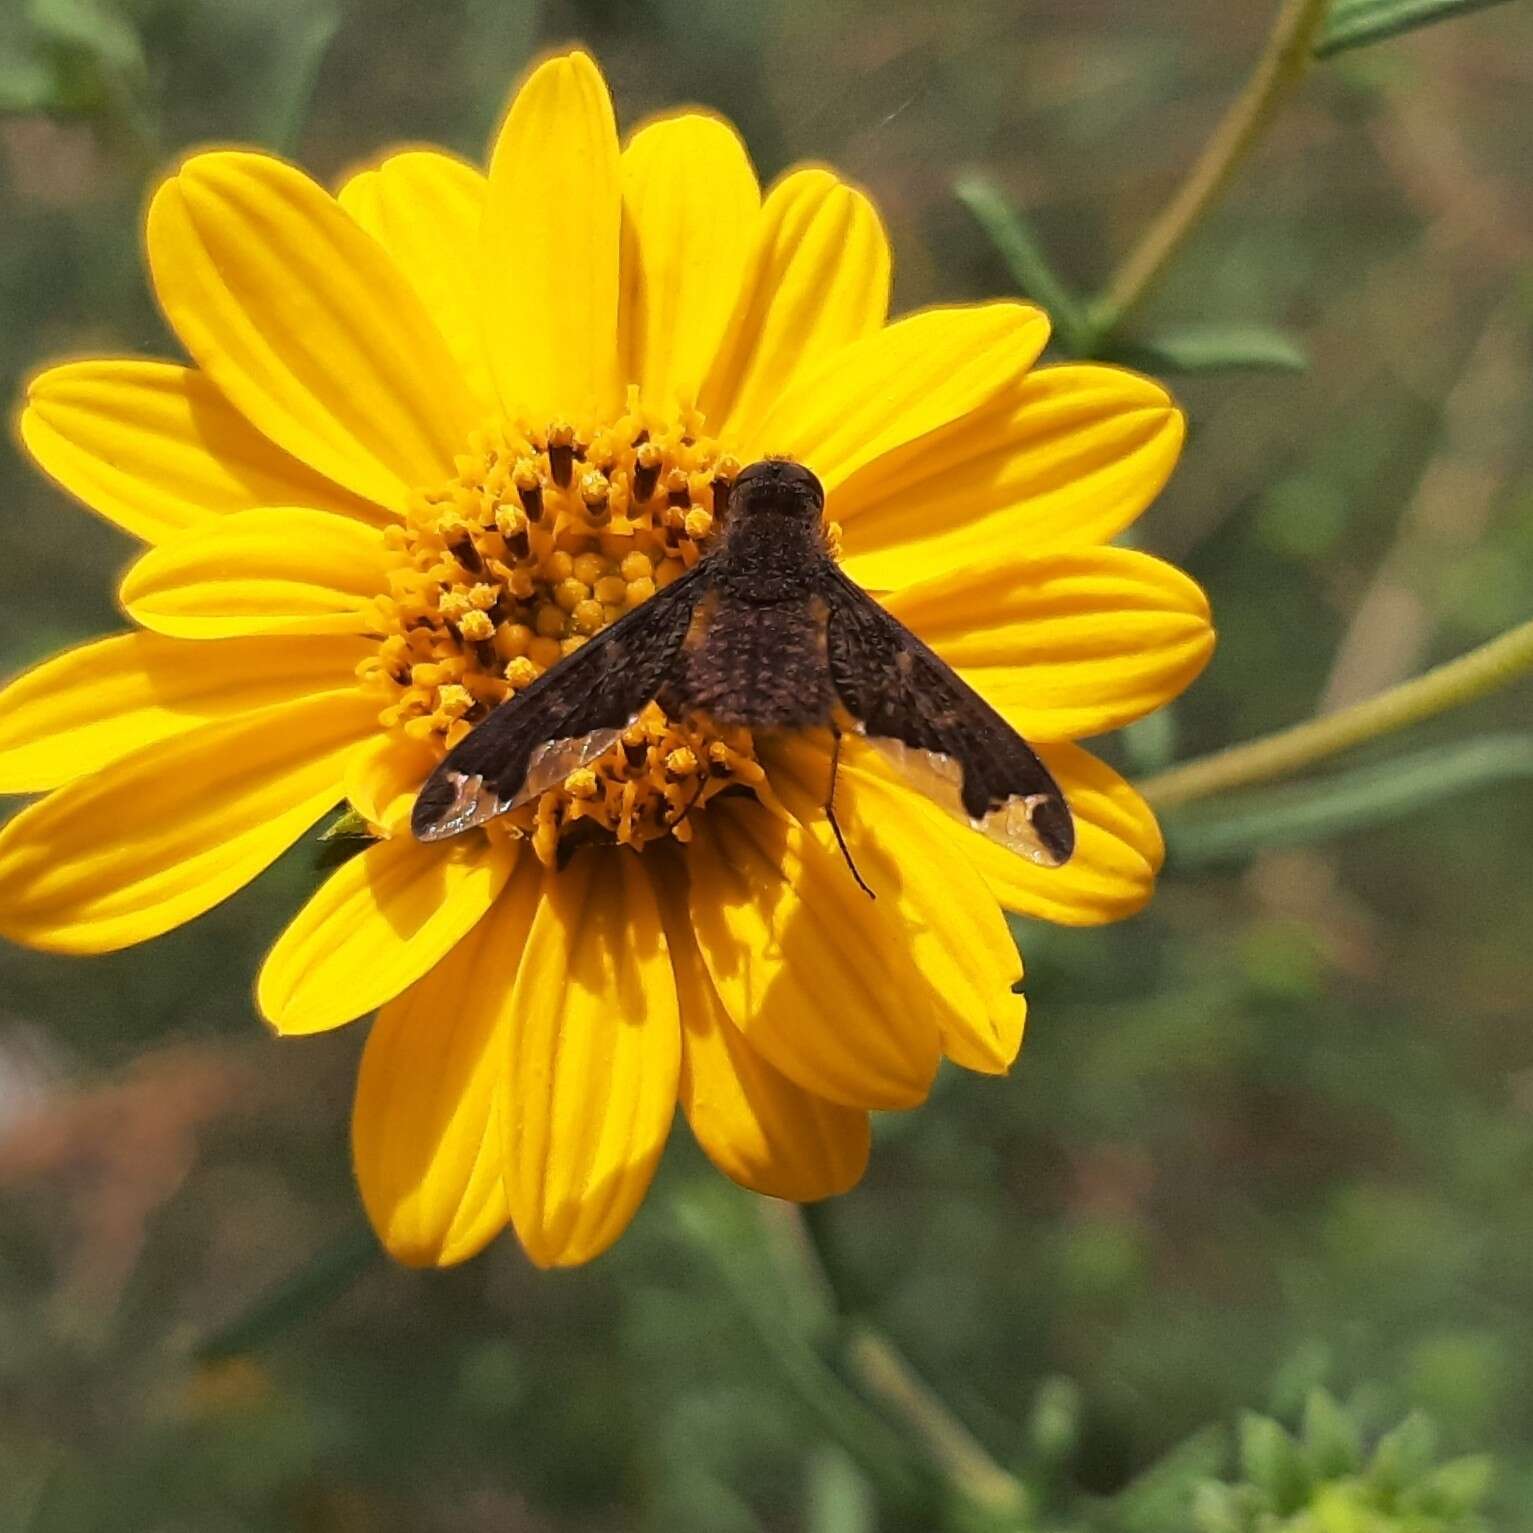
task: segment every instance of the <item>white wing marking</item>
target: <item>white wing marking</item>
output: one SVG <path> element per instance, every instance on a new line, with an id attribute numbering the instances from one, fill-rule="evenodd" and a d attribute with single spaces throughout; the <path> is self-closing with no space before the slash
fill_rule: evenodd
<path id="1" fill-rule="evenodd" d="M 960 763 L 948 754 L 912 747 L 894 738 L 868 735 L 869 742 L 896 768 L 902 778 L 950 815 L 1000 845 L 1038 865 L 1050 868 L 1061 866 L 1061 859 L 1046 846 L 1032 823 L 1038 807 L 1051 801 L 1046 794 L 1014 795 L 979 819 L 970 816 L 962 802 L 963 771 Z"/>

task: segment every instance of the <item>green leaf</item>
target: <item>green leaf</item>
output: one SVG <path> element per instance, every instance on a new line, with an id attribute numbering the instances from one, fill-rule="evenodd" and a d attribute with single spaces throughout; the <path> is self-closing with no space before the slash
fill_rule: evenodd
<path id="1" fill-rule="evenodd" d="M 1045 1461 L 1054 1462 L 1064 1459 L 1074 1452 L 1079 1442 L 1083 1404 L 1080 1388 L 1074 1381 L 1063 1377 L 1045 1379 L 1039 1388 L 1029 1413 L 1027 1435 L 1032 1451 Z"/>
<path id="2" fill-rule="evenodd" d="M 263 1347 L 323 1309 L 346 1292 L 379 1257 L 382 1249 L 370 1228 L 361 1225 L 336 1240 L 246 1308 L 242 1313 L 204 1338 L 194 1349 L 195 1360 L 203 1364 L 214 1364 Z"/>
<path id="3" fill-rule="evenodd" d="M 296 147 L 311 104 L 321 65 L 341 25 L 341 13 L 338 3 L 315 3 L 303 9 L 300 19 L 281 34 L 281 41 L 268 62 L 269 94 L 269 119 L 265 138 L 279 152 L 292 152 Z"/>
<path id="4" fill-rule="evenodd" d="M 1181 1525 L 1201 1486 L 1211 1480 L 1228 1458 L 1228 1435 L 1221 1426 L 1207 1427 L 1182 1442 L 1121 1490 L 1113 1501 L 1113 1527 L 1123 1533 L 1159 1533 Z"/>
<path id="5" fill-rule="evenodd" d="M 1150 371 L 1194 374 L 1238 369 L 1263 371 L 1300 372 L 1309 366 L 1308 354 L 1297 340 L 1278 330 L 1258 325 L 1190 325 L 1160 331 L 1139 341 L 1114 344 L 1108 358 Z"/>
<path id="6" fill-rule="evenodd" d="M 347 837 L 359 837 L 370 838 L 372 833 L 367 820 L 356 810 L 348 806 L 339 813 L 322 832 L 320 839 L 326 841 Z"/>
<path id="7" fill-rule="evenodd" d="M 1239 1433 L 1239 1457 L 1244 1477 L 1266 1497 L 1270 1509 L 1286 1515 L 1301 1508 L 1309 1494 L 1310 1482 L 1299 1446 L 1277 1421 L 1248 1412 L 1241 1419 Z"/>
<path id="8" fill-rule="evenodd" d="M 1400 1502 L 1402 1512 L 1454 1518 L 1463 1516 L 1478 1509 L 1490 1491 L 1495 1475 L 1494 1461 L 1487 1455 L 1474 1455 L 1451 1460 L 1431 1472 L 1406 1491 Z"/>
<path id="9" fill-rule="evenodd" d="M 313 864 L 316 871 L 326 873 L 333 871 L 365 850 L 377 840 L 367 821 L 354 809 L 348 806 L 341 810 L 319 835 L 319 846 L 315 849 Z"/>
<path id="10" fill-rule="evenodd" d="M 0 17 L 0 112 L 44 111 L 62 116 L 99 116 L 147 143 L 151 124 L 143 99 L 148 79 L 146 56 L 138 31 L 110 0 L 28 0 Z"/>
<path id="11" fill-rule="evenodd" d="M 1199 1485 L 1193 1498 L 1192 1509 L 1193 1527 L 1200 1533 L 1246 1533 L 1253 1526 L 1255 1513 L 1248 1488 L 1210 1482 Z"/>
<path id="12" fill-rule="evenodd" d="M 1411 752 L 1386 762 L 1362 766 L 1324 778 L 1211 803 L 1208 807 L 1168 814 L 1164 826 L 1172 856 L 1180 868 L 1195 868 L 1238 860 L 1264 848 L 1297 845 L 1396 820 L 1419 811 L 1440 812 L 1451 799 L 1503 782 L 1533 778 L 1533 734 L 1490 736 Z"/>
<path id="13" fill-rule="evenodd" d="M 1504 2 L 1500 0 L 1338 0 L 1313 49 L 1315 57 L 1323 59 L 1351 49 L 1367 46 L 1400 34 Z"/>
<path id="14" fill-rule="evenodd" d="M 219 131 L 290 154 L 295 151 L 312 102 L 320 68 L 343 19 L 339 0 L 219 0 L 219 4 L 193 7 L 187 17 L 185 46 L 189 56 L 219 60 L 236 57 L 242 64 L 219 103 Z"/>
<path id="15" fill-rule="evenodd" d="M 1437 1450 L 1437 1434 L 1430 1420 L 1418 1411 L 1412 1414 L 1380 1439 L 1367 1471 L 1370 1484 L 1385 1497 L 1396 1496 L 1426 1473 Z"/>
<path id="16" fill-rule="evenodd" d="M 968 175 L 955 182 L 954 191 L 1000 253 L 1021 293 L 1039 304 L 1054 321 L 1061 344 L 1074 356 L 1088 355 L 1092 349 L 1091 332 L 1082 303 L 1054 270 L 1032 225 L 995 184 L 984 176 Z"/>
<path id="17" fill-rule="evenodd" d="M 832 1444 L 824 1443 L 815 1448 L 809 1460 L 805 1523 L 810 1533 L 876 1533 L 878 1523 L 876 1501 L 871 1484 L 846 1452 Z"/>
<path id="18" fill-rule="evenodd" d="M 53 105 L 55 81 L 52 72 L 32 59 L 0 59 L 0 113 L 27 113 L 47 110 Z"/>
<path id="19" fill-rule="evenodd" d="M 1316 1480 L 1338 1479 L 1356 1472 L 1362 1464 L 1361 1434 L 1349 1414 L 1323 1388 L 1310 1392 L 1305 1406 L 1302 1439 L 1310 1474 Z"/>
<path id="20" fill-rule="evenodd" d="M 139 36 L 131 25 L 109 6 L 86 0 L 31 0 L 27 15 L 40 41 L 87 54 L 109 71 L 123 77 L 141 78 L 146 72 L 145 58 Z"/>
<path id="21" fill-rule="evenodd" d="M 38 53 L 35 36 L 19 13 L 0 15 L 0 113 L 20 113 L 53 109 L 57 91 L 57 79 L 54 71 Z"/>

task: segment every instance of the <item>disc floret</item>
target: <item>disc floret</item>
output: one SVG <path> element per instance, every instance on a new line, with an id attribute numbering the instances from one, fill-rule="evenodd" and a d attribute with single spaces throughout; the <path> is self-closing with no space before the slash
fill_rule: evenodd
<path id="1" fill-rule="evenodd" d="M 667 422 L 639 409 L 632 392 L 624 415 L 606 424 L 562 420 L 497 426 L 474 435 L 450 482 L 411 494 L 404 519 L 385 534 L 393 562 L 386 591 L 373 604 L 380 647 L 361 667 L 362 680 L 379 696 L 381 727 L 443 756 L 480 720 L 567 655 L 690 568 L 724 512 L 739 463 L 722 451 L 694 410 Z M 701 720 L 673 721 L 653 703 L 628 727 L 617 747 L 493 825 L 495 831 L 530 836 L 538 855 L 552 866 L 563 840 L 579 836 L 638 846 L 665 835 L 690 838 L 689 814 L 732 784 L 758 789 L 764 778 L 748 730 L 715 728 Z"/>

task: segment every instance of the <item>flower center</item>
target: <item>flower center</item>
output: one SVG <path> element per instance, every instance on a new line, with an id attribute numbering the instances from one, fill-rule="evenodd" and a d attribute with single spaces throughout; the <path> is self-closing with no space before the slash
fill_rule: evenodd
<path id="1" fill-rule="evenodd" d="M 382 643 L 360 669 L 364 682 L 380 696 L 380 724 L 445 756 L 490 711 L 694 564 L 725 503 L 739 463 L 722 453 L 695 411 L 666 422 L 641 411 L 631 390 L 626 414 L 609 423 L 512 423 L 475 434 L 450 483 L 412 494 L 403 524 L 388 528 L 389 590 L 374 603 Z M 700 720 L 672 720 L 651 703 L 605 756 L 570 773 L 561 784 L 492 823 L 494 831 L 530 837 L 541 860 L 555 866 L 563 840 L 612 840 L 637 847 L 665 835 L 690 839 L 689 814 L 733 784 L 755 789 L 764 780 L 748 730 L 716 728 Z"/>

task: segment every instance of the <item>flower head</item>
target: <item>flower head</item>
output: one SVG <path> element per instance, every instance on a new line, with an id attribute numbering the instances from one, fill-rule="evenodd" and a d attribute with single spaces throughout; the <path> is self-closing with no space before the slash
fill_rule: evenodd
<path id="1" fill-rule="evenodd" d="M 1021 968 L 1000 907 L 1072 924 L 1112 920 L 1144 904 L 1162 853 L 1153 817 L 1123 780 L 1072 742 L 1152 711 L 1193 679 L 1213 642 L 1199 588 L 1157 559 L 1106 545 L 1157 493 L 1178 455 L 1182 419 L 1158 385 L 1108 366 L 1031 367 L 1047 340 L 1045 317 L 1020 302 L 929 310 L 887 323 L 890 254 L 876 211 L 861 192 L 820 167 L 790 171 L 764 195 L 733 129 L 697 111 L 651 121 L 620 147 L 602 75 L 579 51 L 540 64 L 513 99 L 485 174 L 440 152 L 391 154 L 331 195 L 295 168 L 261 153 L 195 154 L 157 190 L 147 220 L 155 292 L 194 365 L 126 359 L 63 364 L 34 379 L 21 420 L 22 440 L 55 480 L 146 544 L 120 594 L 136 628 L 47 661 L 0 693 L 0 790 L 48 793 L 0 831 L 0 932 L 41 949 L 94 953 L 147 939 L 201 914 L 255 876 L 344 799 L 376 838 L 326 881 L 277 942 L 259 978 L 259 1007 L 280 1034 L 314 1033 L 377 1010 L 360 1071 L 353 1134 L 361 1195 L 383 1239 L 403 1261 L 444 1264 L 470 1256 L 510 1222 L 537 1263 L 587 1260 L 618 1236 L 645 1192 L 679 1100 L 702 1147 L 736 1181 L 782 1198 L 819 1199 L 854 1184 L 868 1156 L 868 1112 L 922 1101 L 942 1054 L 977 1071 L 1005 1072 L 1022 1039 Z M 740 465 L 770 452 L 794 455 L 822 480 L 844 569 L 938 651 L 1035 745 L 1070 801 L 1078 849 L 1063 869 L 1037 868 L 952 821 L 852 743 L 837 781 L 838 818 L 876 902 L 849 876 L 824 813 L 828 741 L 761 736 L 647 708 L 612 748 L 482 831 L 428 846 L 407 831 L 412 799 L 438 760 L 489 711 L 697 561 Z"/>

